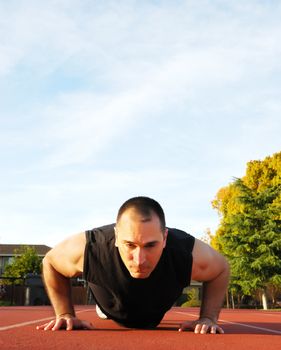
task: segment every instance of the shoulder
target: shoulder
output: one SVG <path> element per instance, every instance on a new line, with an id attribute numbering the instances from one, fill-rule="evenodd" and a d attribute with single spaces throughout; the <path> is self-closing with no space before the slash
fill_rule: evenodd
<path id="1" fill-rule="evenodd" d="M 82 272 L 83 266 L 83 259 L 86 242 L 85 232 L 84 232 L 71 236 L 58 244 L 47 253 L 44 259 L 44 263 L 49 263 L 59 272 L 65 276 L 70 277 L 77 275 Z"/>
<path id="2" fill-rule="evenodd" d="M 113 238 L 114 238 L 114 230 L 115 224 L 108 224 L 110 225 L 106 225 L 94 228 L 90 230 L 85 231 L 86 237 L 86 242 L 89 243 L 94 243 L 98 242 L 99 243 L 109 241 Z"/>
<path id="3" fill-rule="evenodd" d="M 207 281 L 212 279 L 219 274 L 225 269 L 228 269 L 228 264 L 226 260 L 222 255 L 207 244 L 198 239 L 195 239 L 194 247 L 192 252 L 193 258 L 192 279 L 200 281 Z"/>
<path id="4" fill-rule="evenodd" d="M 182 249 L 186 249 L 191 252 L 192 251 L 194 246 L 195 240 L 194 236 L 193 236 L 186 232 L 185 231 L 174 228 L 168 228 L 167 246 L 172 248 L 173 247 L 181 247 Z"/>

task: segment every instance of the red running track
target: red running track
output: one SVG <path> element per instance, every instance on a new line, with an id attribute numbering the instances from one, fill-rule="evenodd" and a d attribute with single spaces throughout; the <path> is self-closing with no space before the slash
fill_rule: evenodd
<path id="1" fill-rule="evenodd" d="M 80 318 L 91 321 L 95 325 L 95 330 L 89 331 L 85 330 L 69 331 L 62 330 L 54 332 L 36 330 L 36 325 L 41 324 L 52 318 L 53 314 L 51 307 L 43 306 L 39 307 L 0 307 L 0 350 L 18 349 L 22 350 L 43 349 L 108 350 L 139 350 L 147 349 L 160 350 L 164 349 L 213 350 L 252 350 L 281 350 L 281 312 L 257 310 L 222 310 L 220 317 L 220 323 L 225 331 L 224 335 L 218 334 L 214 335 L 208 334 L 204 335 L 196 334 L 190 331 L 186 332 L 178 332 L 179 325 L 185 320 L 194 320 L 198 314 L 198 308 L 174 308 L 169 311 L 157 329 L 153 330 L 145 330 L 129 329 L 119 326 L 110 320 L 102 320 L 97 317 L 94 306 L 77 306 L 76 310 Z"/>

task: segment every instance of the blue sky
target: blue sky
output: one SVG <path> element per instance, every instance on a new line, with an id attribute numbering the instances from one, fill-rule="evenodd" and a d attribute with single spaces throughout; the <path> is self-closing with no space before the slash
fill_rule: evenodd
<path id="1" fill-rule="evenodd" d="M 115 221 L 117 209 L 128 198 L 137 195 L 148 195 L 159 201 L 165 210 L 168 226 L 178 227 L 201 238 L 208 227 L 214 232 L 219 222 L 218 214 L 212 209 L 211 202 L 219 189 L 245 173 L 246 163 L 251 160 L 261 159 L 280 151 L 281 117 L 281 74 L 281 6 L 279 1 L 121 1 L 37 1 L 0 1 L 0 243 L 26 243 L 54 245 L 69 235 Z"/>

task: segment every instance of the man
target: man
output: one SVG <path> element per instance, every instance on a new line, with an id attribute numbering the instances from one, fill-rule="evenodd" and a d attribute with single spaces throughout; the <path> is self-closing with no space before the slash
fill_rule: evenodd
<path id="1" fill-rule="evenodd" d="M 70 285 L 70 278 L 83 275 L 84 279 L 88 281 L 98 306 L 105 318 L 109 318 L 126 327 L 139 328 L 154 328 L 160 323 L 165 313 L 169 310 L 180 295 L 184 287 L 189 285 L 191 279 L 203 282 L 203 293 L 199 319 L 193 322 L 184 322 L 178 330 L 192 329 L 196 333 L 223 333 L 222 329 L 217 323 L 219 314 L 224 298 L 229 276 L 229 267 L 225 259 L 208 245 L 182 231 L 175 229 L 166 228 L 164 212 L 159 203 L 149 197 L 135 197 L 126 201 L 120 208 L 117 216 L 116 225 L 108 225 L 70 237 L 47 253 L 43 261 L 43 273 L 46 287 L 57 318 L 36 328 L 46 330 L 57 330 L 61 328 L 71 329 L 94 329 L 93 325 L 89 322 L 78 319 L 75 315 L 74 307 L 71 300 Z"/>

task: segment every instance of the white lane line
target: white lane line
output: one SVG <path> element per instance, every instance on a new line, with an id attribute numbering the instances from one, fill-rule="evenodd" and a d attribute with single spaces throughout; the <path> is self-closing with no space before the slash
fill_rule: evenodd
<path id="1" fill-rule="evenodd" d="M 281 334 L 281 331 L 274 330 L 267 328 L 255 326 L 247 324 L 237 322 L 233 322 L 221 319 L 219 319 L 220 322 L 225 323 L 236 325 L 238 325 L 249 328 L 265 331 L 271 333 L 277 334 Z M 182 314 L 195 317 L 198 317 L 198 315 L 194 314 L 187 313 L 183 312 L 177 312 L 176 310 L 176 313 Z"/>
<path id="2" fill-rule="evenodd" d="M 267 328 L 255 326 L 242 323 L 237 322 L 233 322 L 220 319 L 218 320 L 224 323 L 228 323 L 231 324 L 238 325 L 246 327 L 255 329 L 265 331 L 271 333 L 280 334 L 281 336 L 281 331 L 274 330 Z"/>
<path id="3" fill-rule="evenodd" d="M 30 321 L 14 324 L 7 326 L 0 327 L 0 331 L 2 331 L 12 329 L 29 325 L 45 321 L 49 320 L 54 319 L 54 316 L 49 317 L 45 318 Z M 84 310 L 76 311 L 76 314 L 89 311 L 91 311 L 94 309 L 86 309 Z"/>
<path id="4" fill-rule="evenodd" d="M 0 327 L 0 331 L 2 331 L 16 328 L 21 327 L 32 324 L 39 322 L 41 322 L 53 319 L 55 317 L 47 317 L 49 318 L 44 318 L 36 320 L 25 322 L 15 324 L 7 326 Z"/>

